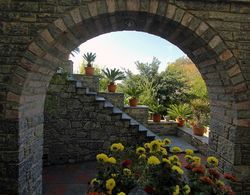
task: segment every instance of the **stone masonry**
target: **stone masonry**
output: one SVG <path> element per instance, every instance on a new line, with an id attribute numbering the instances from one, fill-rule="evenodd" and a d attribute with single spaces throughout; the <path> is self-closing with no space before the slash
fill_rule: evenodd
<path id="1" fill-rule="evenodd" d="M 51 81 L 47 94 L 45 104 L 44 139 L 44 150 L 43 159 L 45 165 L 50 165 L 81 162 L 89 160 L 94 160 L 97 154 L 107 150 L 112 143 L 116 142 L 120 142 L 126 145 L 133 145 L 140 144 L 150 139 L 146 137 L 146 132 L 139 131 L 138 125 L 132 125 L 129 119 L 122 119 L 122 115 L 114 112 L 112 106 L 105 106 L 105 102 L 97 101 L 99 96 L 92 92 L 88 93 L 84 85 L 83 86 L 81 81 L 68 80 L 68 78 L 76 77 L 73 74 L 69 77 L 63 75 L 55 75 Z M 88 76 L 81 75 L 81 80 L 90 79 Z M 94 81 L 89 87 L 94 87 L 95 83 Z M 93 81 L 96 79 L 93 76 Z"/>
<path id="2" fill-rule="evenodd" d="M 125 30 L 135 30 L 150 33 L 161 37 L 173 43 L 185 52 L 197 66 L 207 85 L 211 108 L 211 131 L 209 140 L 210 152 L 220 158 L 220 166 L 222 170 L 231 171 L 236 174 L 238 181 L 235 185 L 235 190 L 246 194 L 250 194 L 250 117 L 249 113 L 250 107 L 250 6 L 249 0 L 229 0 L 225 1 L 215 0 L 95 0 L 45 0 L 41 1 L 33 0 L 26 1 L 20 0 L 1 0 L 0 5 L 0 168 L 0 194 L 42 194 L 42 171 L 44 112 L 44 103 L 47 90 L 50 80 L 58 67 L 64 67 L 68 70 L 72 69 L 68 60 L 69 53 L 82 43 L 96 36 L 109 32 Z"/>

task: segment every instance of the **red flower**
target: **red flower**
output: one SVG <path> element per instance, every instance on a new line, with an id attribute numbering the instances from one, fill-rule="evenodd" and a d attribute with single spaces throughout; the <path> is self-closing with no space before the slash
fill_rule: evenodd
<path id="1" fill-rule="evenodd" d="M 225 192 L 226 190 L 229 194 L 230 195 L 234 195 L 234 193 L 230 186 L 225 186 L 224 189 L 225 187 Z"/>
<path id="2" fill-rule="evenodd" d="M 220 178 L 220 173 L 216 170 L 218 169 L 211 168 L 209 169 L 208 170 L 209 174 L 215 178 L 218 179 Z"/>
<path id="3" fill-rule="evenodd" d="M 152 187 L 148 186 L 147 185 L 144 189 L 145 192 L 149 193 L 153 193 L 155 191 Z"/>
<path id="4" fill-rule="evenodd" d="M 132 162 L 130 159 L 127 159 L 122 162 L 122 166 L 128 168 L 131 166 Z"/>
<path id="5" fill-rule="evenodd" d="M 198 173 L 204 175 L 205 174 L 205 170 L 203 166 L 201 165 L 197 166 L 192 169 L 193 172 Z"/>
<path id="6" fill-rule="evenodd" d="M 99 195 L 99 192 L 89 192 L 88 195 Z"/>
<path id="7" fill-rule="evenodd" d="M 190 164 L 187 164 L 185 167 L 186 169 L 190 170 L 194 167 Z"/>
<path id="8" fill-rule="evenodd" d="M 228 173 L 224 173 L 224 178 L 230 180 L 234 182 L 236 182 L 236 177 L 233 175 Z"/>
<path id="9" fill-rule="evenodd" d="M 213 185 L 213 181 L 208 177 L 207 176 L 203 176 L 199 178 L 201 181 L 210 185 Z"/>

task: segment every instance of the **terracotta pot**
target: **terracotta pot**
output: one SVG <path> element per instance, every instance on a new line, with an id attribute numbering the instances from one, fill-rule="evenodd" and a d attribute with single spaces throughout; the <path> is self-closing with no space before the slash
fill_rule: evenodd
<path id="1" fill-rule="evenodd" d="M 85 75 L 92 76 L 94 73 L 94 68 L 92 67 L 85 67 Z"/>
<path id="2" fill-rule="evenodd" d="M 193 134 L 199 136 L 203 136 L 204 132 L 205 132 L 205 128 L 204 127 L 200 127 L 196 125 L 194 125 L 192 126 Z"/>
<path id="3" fill-rule="evenodd" d="M 176 122 L 177 122 L 179 127 L 183 127 L 185 123 L 185 119 L 181 118 L 176 118 Z"/>
<path id="4" fill-rule="evenodd" d="M 108 91 L 111 92 L 115 92 L 117 87 L 118 86 L 113 83 L 110 83 L 108 86 Z"/>
<path id="5" fill-rule="evenodd" d="M 161 115 L 159 114 L 153 114 L 153 122 L 160 122 L 161 120 Z"/>
<path id="6" fill-rule="evenodd" d="M 132 107 L 136 107 L 138 103 L 138 100 L 136 98 L 133 98 L 129 99 L 129 105 Z"/>

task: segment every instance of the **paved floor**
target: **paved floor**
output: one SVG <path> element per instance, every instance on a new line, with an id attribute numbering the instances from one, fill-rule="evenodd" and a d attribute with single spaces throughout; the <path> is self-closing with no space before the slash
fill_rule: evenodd
<path id="1" fill-rule="evenodd" d="M 56 166 L 45 167 L 43 170 L 43 194 L 46 195 L 82 195 L 86 194 L 88 183 L 91 179 L 95 177 L 96 173 L 96 162 L 84 162 L 86 163 L 78 164 L 72 164 Z"/>
<path id="2" fill-rule="evenodd" d="M 97 164 L 96 162 L 85 162 L 81 164 L 72 164 L 56 166 L 45 167 L 43 170 L 43 194 L 46 195 L 82 195 L 86 194 L 88 183 L 90 180 L 96 176 L 97 172 L 96 168 Z M 172 146 L 180 146 L 183 150 L 188 148 L 195 149 L 191 145 L 182 140 L 177 137 L 168 136 L 172 141 Z M 181 161 L 184 162 L 183 158 L 184 154 L 181 154 L 180 157 Z"/>

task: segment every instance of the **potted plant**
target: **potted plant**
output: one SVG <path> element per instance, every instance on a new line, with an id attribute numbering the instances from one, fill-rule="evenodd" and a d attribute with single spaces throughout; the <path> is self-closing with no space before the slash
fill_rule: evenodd
<path id="1" fill-rule="evenodd" d="M 152 116 L 153 122 L 160 122 L 161 120 L 161 114 L 164 110 L 164 106 L 158 103 L 157 104 L 153 104 L 155 105 L 150 106 L 150 111 L 151 111 L 153 115 Z"/>
<path id="2" fill-rule="evenodd" d="M 134 85 L 130 85 L 126 86 L 125 90 L 124 88 L 124 93 L 128 95 L 130 97 L 129 101 L 129 105 L 132 107 L 136 107 L 138 105 L 138 101 L 139 97 L 142 92 L 142 90 L 140 88 L 133 84 Z"/>
<path id="3" fill-rule="evenodd" d="M 84 60 L 86 60 L 87 64 L 87 66 L 85 68 L 85 74 L 89 76 L 92 76 L 94 73 L 93 63 L 96 57 L 96 54 L 91 52 L 87 52 L 87 53 L 83 55 Z"/>
<path id="4" fill-rule="evenodd" d="M 108 80 L 109 81 L 108 90 L 110 92 L 115 92 L 117 87 L 117 84 L 116 86 L 115 81 L 124 79 L 125 78 L 126 78 L 123 72 L 118 69 L 114 68 L 114 69 L 105 68 L 107 69 L 103 69 L 102 71 L 105 76 Z"/>
<path id="5" fill-rule="evenodd" d="M 194 136 L 195 135 L 202 136 L 206 131 L 206 126 L 208 123 L 209 116 L 208 118 L 209 112 L 209 107 L 208 102 L 200 99 L 196 99 L 196 100 L 191 101 L 192 110 L 193 114 L 193 119 L 191 123 L 190 123 L 192 127 Z"/>
<path id="6" fill-rule="evenodd" d="M 185 104 L 175 105 L 177 104 L 174 104 L 170 105 L 167 109 L 168 114 L 171 118 L 175 119 L 178 124 L 179 127 L 183 127 L 185 123 L 186 119 L 190 118 L 190 117 L 192 113 L 192 111 L 190 107 L 188 106 L 190 105 Z"/>

